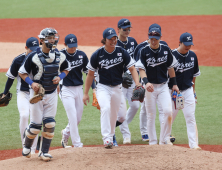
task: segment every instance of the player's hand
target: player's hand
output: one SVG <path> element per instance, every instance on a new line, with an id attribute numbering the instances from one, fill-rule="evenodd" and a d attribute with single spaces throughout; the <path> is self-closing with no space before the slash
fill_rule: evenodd
<path id="1" fill-rule="evenodd" d="M 197 105 L 197 96 L 195 91 L 194 94 L 195 102 Z"/>
<path id="2" fill-rule="evenodd" d="M 143 84 L 140 83 L 136 84 L 136 86 L 143 86 L 141 85 Z"/>
<path id="3" fill-rule="evenodd" d="M 154 88 L 152 84 L 151 83 L 147 83 L 145 87 L 145 89 L 149 92 L 153 92 L 154 90 Z"/>
<path id="4" fill-rule="evenodd" d="M 34 91 L 37 92 L 39 91 L 39 84 L 34 82 L 33 82 L 31 86 Z"/>
<path id="5" fill-rule="evenodd" d="M 2 99 L 7 95 L 3 94 L 2 97 Z"/>
<path id="6" fill-rule="evenodd" d="M 88 94 L 84 94 L 83 98 L 83 102 L 87 107 L 87 102 L 88 100 L 88 104 L 90 100 L 89 98 L 89 95 Z"/>
<path id="7" fill-rule="evenodd" d="M 172 90 L 173 91 L 177 91 L 175 92 L 179 93 L 179 89 L 177 85 L 173 85 Z"/>
<path id="8" fill-rule="evenodd" d="M 55 77 L 52 81 L 53 81 L 53 84 L 59 84 L 60 80 L 61 80 L 59 76 Z"/>

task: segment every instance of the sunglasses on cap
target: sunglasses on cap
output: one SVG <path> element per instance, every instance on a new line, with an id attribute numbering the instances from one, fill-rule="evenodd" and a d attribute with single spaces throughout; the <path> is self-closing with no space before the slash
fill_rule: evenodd
<path id="1" fill-rule="evenodd" d="M 162 36 L 157 32 L 151 32 L 147 35 L 150 36 L 160 36 L 158 37 Z"/>
<path id="2" fill-rule="evenodd" d="M 127 21 L 128 22 L 123 22 L 123 23 L 119 25 L 119 27 L 124 26 L 131 26 L 131 22 Z"/>

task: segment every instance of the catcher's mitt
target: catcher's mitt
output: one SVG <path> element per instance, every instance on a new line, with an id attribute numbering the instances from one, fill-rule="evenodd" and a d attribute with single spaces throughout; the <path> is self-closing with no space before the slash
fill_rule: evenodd
<path id="1" fill-rule="evenodd" d="M 30 103 L 33 104 L 37 103 L 38 102 L 43 99 L 45 93 L 45 89 L 42 87 L 43 86 L 39 84 L 39 88 L 38 92 L 35 92 L 33 97 L 30 99 Z"/>
<path id="2" fill-rule="evenodd" d="M 96 97 L 96 93 L 93 93 L 93 99 L 92 106 L 97 107 L 97 109 L 101 110 L 100 109 L 100 107 L 98 101 Z"/>
<path id="3" fill-rule="evenodd" d="M 122 86 L 125 88 L 129 88 L 133 83 L 133 79 L 131 75 L 126 72 L 125 72 L 122 78 L 123 78 Z"/>
<path id="4" fill-rule="evenodd" d="M 178 93 L 175 91 L 172 93 L 172 99 L 174 103 L 175 107 L 175 109 L 179 110 L 184 108 L 184 98 L 181 93 L 176 94 Z"/>
<path id="5" fill-rule="evenodd" d="M 2 92 L 0 95 L 0 107 L 3 107 L 8 105 L 10 100 L 11 100 L 12 96 L 12 93 L 8 92 L 4 98 L 2 98 L 3 94 Z"/>
<path id="6" fill-rule="evenodd" d="M 133 91 L 133 94 L 131 98 L 131 101 L 140 101 L 142 103 L 144 99 L 145 95 L 145 90 L 143 86 L 136 86 Z"/>

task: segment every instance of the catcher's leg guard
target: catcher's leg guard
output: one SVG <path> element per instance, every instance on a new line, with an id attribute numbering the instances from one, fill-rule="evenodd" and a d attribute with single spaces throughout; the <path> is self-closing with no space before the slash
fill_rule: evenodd
<path id="1" fill-rule="evenodd" d="M 31 147 L 33 143 L 34 139 L 36 136 L 41 130 L 42 125 L 40 124 L 31 123 L 29 126 L 29 128 L 25 130 L 24 135 L 24 147 L 22 153 L 23 156 L 25 156 L 29 158 L 30 156 L 31 151 Z"/>
<path id="2" fill-rule="evenodd" d="M 42 137 L 43 135 L 41 150 L 44 153 L 48 153 L 51 142 L 53 137 L 54 137 L 54 132 L 56 120 L 55 122 L 54 118 L 45 118 L 43 121 L 43 128 Z"/>
<path id="3" fill-rule="evenodd" d="M 41 130 L 42 124 L 38 124 L 32 123 L 30 124 L 28 129 L 26 129 L 25 134 L 25 139 L 24 146 L 27 148 L 31 148 L 31 147 L 33 143 L 34 139 L 36 136 Z"/>

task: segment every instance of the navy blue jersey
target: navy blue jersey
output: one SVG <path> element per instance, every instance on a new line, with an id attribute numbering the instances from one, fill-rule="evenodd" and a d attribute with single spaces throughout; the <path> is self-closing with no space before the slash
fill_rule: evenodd
<path id="1" fill-rule="evenodd" d="M 62 49 L 60 52 L 64 53 L 66 56 L 67 61 L 70 63 L 71 69 L 69 72 L 69 74 L 63 79 L 63 83 L 62 84 L 66 86 L 76 86 L 83 85 L 83 77 L 82 72 L 87 73 L 88 73 L 88 69 L 86 67 L 89 61 L 87 56 L 83 51 L 76 49 L 76 52 L 73 54 L 72 55 L 68 53 L 66 49 Z"/>
<path id="2" fill-rule="evenodd" d="M 179 64 L 175 67 L 174 67 L 176 75 L 177 84 L 179 89 L 181 90 L 185 90 L 191 87 L 193 84 L 192 79 L 193 81 L 193 77 L 196 77 L 200 75 L 200 72 L 198 64 L 198 60 L 196 54 L 192 51 L 188 51 L 188 53 L 184 54 L 179 53 L 177 49 L 174 49 L 172 52 L 175 57 L 178 61 Z M 169 85 L 170 89 L 172 86 L 173 85 Z"/>
<path id="3" fill-rule="evenodd" d="M 127 52 L 127 51 L 122 48 L 123 47 L 116 46 L 114 51 L 112 53 L 108 53 L 105 49 L 105 45 L 93 53 L 87 66 L 88 69 L 92 71 L 97 72 L 97 81 L 102 84 L 107 85 L 115 86 L 121 84 L 122 82 L 122 76 L 124 69 L 125 65 L 127 69 L 129 68 L 135 64 L 135 60 L 132 59 Z"/>
<path id="4" fill-rule="evenodd" d="M 138 45 L 136 41 L 133 37 L 127 37 L 127 41 L 126 42 L 122 42 L 122 41 L 118 39 L 117 42 L 117 46 L 120 46 L 126 50 L 130 56 L 131 57 L 134 59 L 135 59 L 134 56 L 134 51 L 137 45 Z"/>
<path id="5" fill-rule="evenodd" d="M 145 70 L 149 82 L 155 84 L 160 84 L 168 81 L 168 69 L 172 68 L 178 64 L 177 60 L 175 58 L 172 53 L 170 48 L 166 45 L 160 44 L 160 46 L 158 50 L 153 50 L 150 46 L 150 44 L 144 47 L 140 50 L 139 59 L 136 64 L 136 67 Z"/>
<path id="6" fill-rule="evenodd" d="M 141 43 L 138 45 L 137 46 L 134 51 L 134 58 L 137 62 L 139 60 L 139 56 L 138 53 L 139 55 L 139 50 L 143 47 L 144 47 L 149 44 L 147 40 L 145 40 L 145 41 Z M 164 41 L 160 40 L 160 43 L 168 46 L 168 44 Z"/>
<path id="7" fill-rule="evenodd" d="M 28 54 L 19 70 L 19 73 L 23 74 L 25 73 L 29 75 L 30 79 L 35 80 L 40 80 L 41 77 L 43 73 L 43 67 L 41 62 L 36 51 L 34 51 L 29 54 Z M 68 61 L 66 60 L 66 56 L 62 53 L 60 51 L 60 60 L 59 65 L 60 69 L 59 70 L 60 72 L 65 70 L 69 71 L 70 69 Z M 50 59 L 46 54 L 41 51 L 43 55 L 46 60 L 46 61 L 50 62 L 50 61 L 52 62 L 56 59 Z M 55 91 L 55 90 L 51 91 L 46 92 L 46 94 L 49 94 Z"/>
<path id="8" fill-rule="evenodd" d="M 18 71 L 22 64 L 26 56 L 26 53 L 23 53 L 21 54 L 14 59 L 11 65 L 6 74 L 6 76 L 10 78 L 10 79 L 14 79 L 17 78 L 17 87 L 15 87 L 19 90 L 24 91 L 29 91 L 29 87 L 27 83 L 22 79 L 19 77 L 18 72 Z"/>

